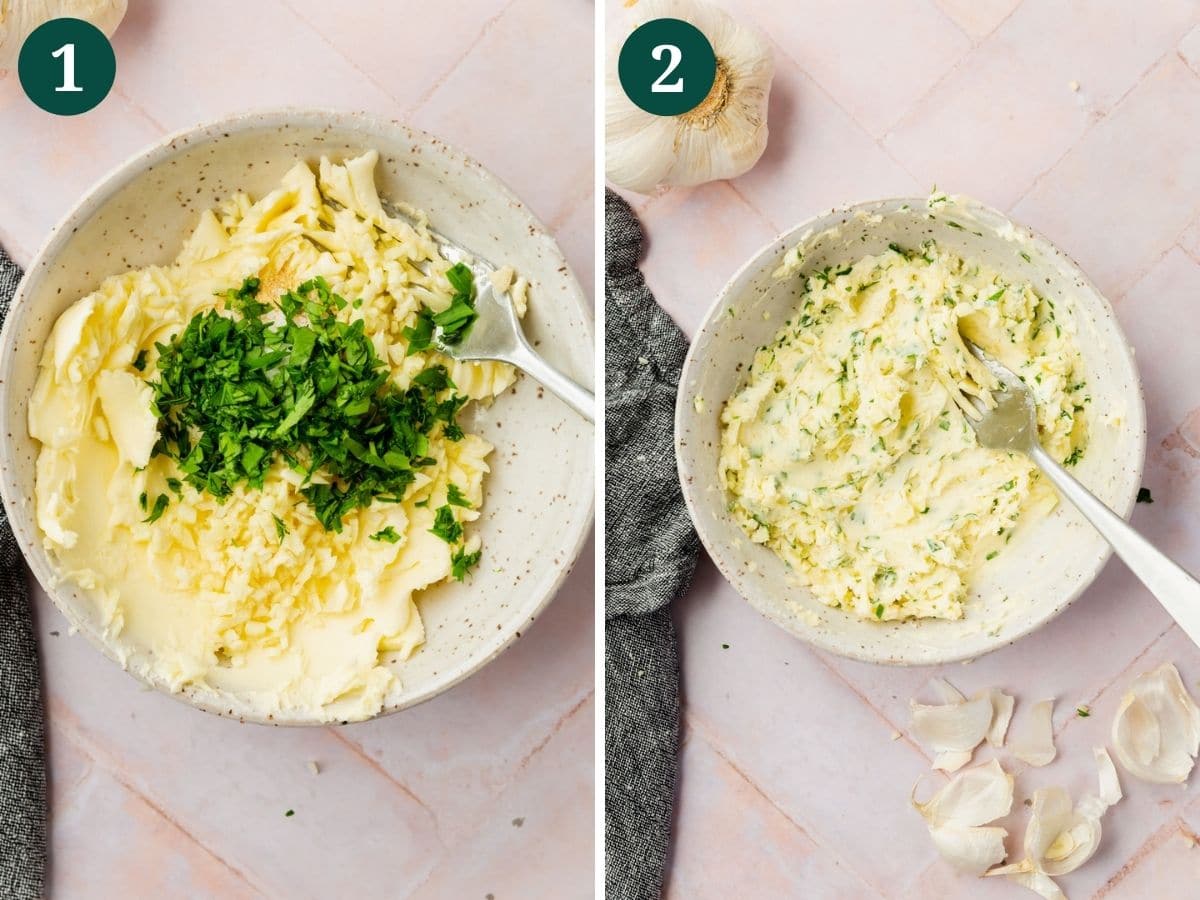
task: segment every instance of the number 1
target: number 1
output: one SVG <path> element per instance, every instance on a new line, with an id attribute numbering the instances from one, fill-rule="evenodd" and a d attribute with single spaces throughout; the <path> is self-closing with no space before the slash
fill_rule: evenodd
<path id="1" fill-rule="evenodd" d="M 55 92 L 82 92 L 83 88 L 75 84 L 75 47 L 74 43 L 67 43 L 52 53 L 52 58 L 63 57 L 63 84 L 55 88 Z"/>
<path id="2" fill-rule="evenodd" d="M 664 80 L 679 66 L 683 55 L 677 46 L 669 44 L 664 44 L 654 47 L 651 53 L 652 58 L 657 61 L 662 59 L 664 52 L 670 57 L 667 67 L 652 84 L 650 89 L 652 93 L 682 93 L 684 89 L 683 77 L 678 77 L 673 84 L 665 84 Z"/>

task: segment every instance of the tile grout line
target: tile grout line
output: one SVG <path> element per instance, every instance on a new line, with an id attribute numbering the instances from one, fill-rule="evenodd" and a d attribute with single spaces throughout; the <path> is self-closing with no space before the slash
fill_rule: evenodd
<path id="1" fill-rule="evenodd" d="M 47 711 L 58 723 L 60 729 L 74 745 L 88 756 L 94 765 L 101 768 L 119 784 L 143 802 L 174 829 L 248 887 L 265 897 L 272 896 L 246 872 L 227 860 L 184 826 L 182 822 L 167 812 L 165 808 L 125 776 L 124 772 L 115 765 L 115 758 L 103 750 L 98 742 L 89 737 L 83 730 L 68 709 L 60 703 L 52 702 L 48 704 Z"/>
<path id="2" fill-rule="evenodd" d="M 1196 77 L 1200 78 L 1200 69 L 1195 66 L 1184 56 L 1182 51 L 1178 49 L 1178 43 L 1175 48 L 1175 52 L 1188 70 L 1192 72 Z M 1200 28 L 1200 24 L 1195 27 Z"/>
<path id="3" fill-rule="evenodd" d="M 1178 249 L 1194 262 L 1200 265 L 1200 251 L 1193 252 L 1181 242 L 1182 235 L 1198 222 L 1193 222 L 1184 228 L 1173 247 Z M 1173 248 L 1168 248 L 1168 251 Z"/>
<path id="4" fill-rule="evenodd" d="M 1147 838 L 1126 861 L 1093 896 L 1093 900 L 1100 900 L 1136 869 L 1156 850 L 1168 841 L 1174 833 L 1186 830 L 1191 833 L 1179 816 L 1170 818 Z"/>
<path id="5" fill-rule="evenodd" d="M 813 650 L 808 650 L 819 663 L 836 678 L 844 684 L 855 696 L 892 730 L 900 733 L 902 739 L 916 750 L 919 755 L 932 765 L 933 760 L 918 743 L 914 742 L 905 729 L 899 727 L 881 710 L 847 677 L 833 666 L 820 652 Z"/>
<path id="6" fill-rule="evenodd" d="M 1119 681 L 1126 677 L 1131 670 L 1148 654 L 1153 650 L 1156 645 L 1177 628 L 1176 624 L 1172 621 L 1167 628 L 1153 638 L 1134 656 L 1130 660 L 1126 666 L 1092 694 L 1084 699 L 1088 707 L 1092 706 L 1111 688 L 1115 687 Z M 1071 716 L 1067 720 L 1053 736 L 1057 739 L 1061 738 L 1073 722 L 1077 720 L 1078 716 Z"/>
<path id="7" fill-rule="evenodd" d="M 818 831 L 808 829 L 780 806 L 766 791 L 762 786 L 728 756 L 716 738 L 715 734 L 699 714 L 685 709 L 684 715 L 689 733 L 696 733 L 727 767 L 733 771 L 801 834 L 836 862 L 842 866 L 866 887 L 882 898 L 886 895 L 843 857 L 836 849 L 828 845 Z"/>
<path id="8" fill-rule="evenodd" d="M 328 733 L 330 737 L 344 746 L 353 754 L 362 760 L 365 764 L 407 796 L 421 808 L 432 822 L 435 834 L 439 843 L 445 848 L 441 833 L 441 827 L 436 815 L 429 805 L 412 789 L 398 779 L 391 775 L 376 758 L 370 755 L 360 743 L 339 733 L 336 727 L 326 726 L 324 730 Z"/>
<path id="9" fill-rule="evenodd" d="M 578 211 L 581 206 L 586 206 L 590 209 L 594 204 L 592 180 L 590 176 L 594 168 L 594 159 L 584 172 L 583 187 L 576 193 L 569 195 L 566 204 L 549 217 L 544 220 L 547 228 L 553 233 L 560 229 L 568 219 Z"/>
<path id="10" fill-rule="evenodd" d="M 1010 10 L 989 30 L 985 33 L 975 38 L 968 34 L 968 37 L 972 39 L 974 46 L 979 46 L 994 34 L 1013 17 L 1022 4 L 1023 0 L 1018 0 Z M 939 0 L 935 0 L 936 5 L 941 9 L 941 4 Z M 949 16 L 943 8 L 943 13 Z"/>
<path id="11" fill-rule="evenodd" d="M 594 689 L 589 691 L 556 722 L 542 741 L 522 759 L 515 772 L 520 772 L 530 762 L 595 695 Z M 406 896 L 411 896 L 420 890 L 434 878 L 448 861 L 444 856 L 443 859 L 434 864 Z M 459 840 L 448 846 L 444 845 L 448 857 L 456 849 L 466 846 L 478 834 L 484 823 L 481 822 L 478 828 L 463 835 Z M 489 809 L 503 798 L 516 781 L 515 777 L 503 786 L 489 801 L 486 808 Z"/>
<path id="12" fill-rule="evenodd" d="M 1099 115 L 1089 115 L 1090 121 L 1083 130 L 1067 147 L 1064 152 L 1033 178 L 1028 188 L 1009 205 L 1008 210 L 1014 209 L 1029 196 L 1050 173 L 1085 140 L 1102 123 L 1110 119 L 1113 114 L 1119 110 L 1126 100 L 1137 88 L 1143 84 L 1148 76 L 1171 56 L 1174 50 L 1168 49 L 1141 71 L 1128 87 L 1103 110 L 1094 110 Z"/>
<path id="13" fill-rule="evenodd" d="M 842 104 L 840 100 L 814 76 L 810 73 L 787 51 L 772 41 L 772 45 L 786 59 L 794 65 L 802 77 L 813 85 L 818 91 L 858 129 L 861 135 L 865 137 L 877 147 L 910 178 L 919 183 L 920 179 L 895 157 L 885 143 L 886 138 L 899 120 L 879 135 L 875 135 L 861 123 L 853 113 Z M 903 114 L 907 115 L 918 101 L 914 101 Z M 858 202 L 862 197 L 856 197 L 846 202 Z M 972 52 L 968 50 L 965 56 Z"/>
<path id="14" fill-rule="evenodd" d="M 949 24 L 965 38 L 973 49 L 977 46 L 978 42 L 974 36 L 967 32 L 966 28 L 944 9 L 940 0 L 930 0 L 930 6 Z M 986 35 L 979 39 L 980 41 L 986 38 Z"/>
<path id="15" fill-rule="evenodd" d="M 123 100 L 128 107 L 156 129 L 160 135 L 165 135 L 169 130 L 152 115 L 148 112 L 130 95 L 120 86 L 113 87 L 113 93 Z"/>
<path id="16" fill-rule="evenodd" d="M 361 76 L 370 84 L 377 88 L 395 104 L 398 111 L 406 113 L 411 110 L 405 110 L 402 103 L 391 94 L 390 90 L 378 81 L 370 74 L 360 67 L 357 61 L 334 44 L 324 33 L 293 6 L 291 0 L 279 0 L 282 6 L 287 9 L 300 24 L 312 33 L 331 50 L 349 64 L 353 70 Z"/>
<path id="17" fill-rule="evenodd" d="M 724 180 L 719 183 L 733 193 L 738 200 L 742 203 L 759 219 L 761 223 L 767 226 L 769 230 L 773 232 L 775 237 L 781 236 L 783 231 L 771 218 L 764 213 L 737 188 L 735 180 Z"/>
<path id="18" fill-rule="evenodd" d="M 485 38 L 492 29 L 516 4 L 517 0 L 509 0 L 503 7 L 490 18 L 485 21 L 474 39 L 458 58 L 440 75 L 433 82 L 419 97 L 407 113 L 414 114 L 426 104 L 443 85 L 460 65 L 469 57 L 471 53 Z"/>

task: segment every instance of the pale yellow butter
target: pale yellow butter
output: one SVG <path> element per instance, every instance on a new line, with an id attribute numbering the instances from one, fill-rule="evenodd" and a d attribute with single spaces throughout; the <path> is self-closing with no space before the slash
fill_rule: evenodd
<path id="1" fill-rule="evenodd" d="M 459 393 L 481 401 L 510 387 L 516 374 L 504 364 L 457 363 L 431 351 L 410 355 L 402 334 L 423 304 L 439 310 L 449 305 L 452 293 L 430 234 L 384 214 L 372 180 L 377 154 L 371 152 L 340 165 L 322 159 L 319 174 L 298 162 L 278 189 L 257 201 L 239 194 L 215 212 L 206 212 L 174 264 L 115 275 L 60 316 L 48 343 L 29 411 L 29 433 L 40 442 L 35 493 L 36 511 L 46 548 L 66 578 L 93 592 L 114 649 L 124 656 L 136 651 L 153 656 L 152 675 L 176 689 L 194 685 L 217 703 L 223 694 L 237 695 L 244 709 L 266 716 L 330 720 L 359 719 L 378 712 L 397 680 L 387 663 L 408 658 L 425 639 L 415 593 L 451 575 L 451 546 L 428 531 L 451 483 L 460 488 L 474 508 L 454 510 L 464 523 L 477 519 L 491 445 L 470 433 L 458 442 L 431 435 L 429 455 L 434 458 L 399 504 L 375 503 L 346 517 L 341 533 L 324 530 L 299 492 L 301 475 L 278 462 L 261 490 L 238 488 L 224 504 L 186 485 L 157 522 L 148 523 L 138 497 L 171 493 L 166 479 L 179 475 L 170 459 L 150 456 L 158 431 L 148 379 L 154 377 L 155 344 L 181 332 L 192 315 L 220 304 L 219 294 L 254 276 L 261 278 L 260 300 L 270 301 L 313 276 L 323 275 L 337 294 L 362 303 L 342 311 L 345 320 L 360 319 L 399 389 L 432 363 L 446 364 Z M 395 544 L 369 538 L 389 525 L 403 537 Z M 143 374 L 133 365 L 143 351 L 148 363 Z M 281 540 L 274 517 L 288 528 Z"/>
<path id="2" fill-rule="evenodd" d="M 1072 320 L 1028 285 L 1009 283 L 993 270 L 957 258 L 929 243 L 908 253 L 895 250 L 808 276 L 800 306 L 770 344 L 757 350 L 747 381 L 723 408 L 719 482 L 729 492 L 731 512 L 754 541 L 770 546 L 822 602 L 873 619 L 960 618 L 974 572 L 1000 554 L 1021 524 L 1052 509 L 1058 497 L 1025 456 L 981 448 L 964 418 L 961 390 L 976 394 L 996 386 L 990 374 L 965 348 L 960 331 L 1024 378 L 1037 399 L 1040 439 L 1050 454 L 1073 465 L 1086 445 L 1089 396 Z M 778 277 L 801 277 L 785 265 Z"/>

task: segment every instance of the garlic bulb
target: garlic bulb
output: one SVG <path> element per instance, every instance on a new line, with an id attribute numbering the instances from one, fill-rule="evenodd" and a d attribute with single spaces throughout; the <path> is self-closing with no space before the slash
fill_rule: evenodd
<path id="1" fill-rule="evenodd" d="M 615 185 L 646 194 L 661 185 L 695 186 L 710 181 L 736 177 L 750 169 L 760 159 L 767 142 L 767 103 L 774 66 L 770 48 L 759 34 L 739 25 L 727 13 L 701 0 L 645 0 L 637 5 L 638 24 L 658 18 L 676 18 L 693 24 L 708 38 L 717 58 L 717 77 L 707 97 L 697 107 L 679 116 L 657 116 L 640 109 L 627 97 L 619 82 L 615 56 L 609 62 L 606 90 L 606 177 Z"/>
<path id="2" fill-rule="evenodd" d="M 1183 783 L 1191 772 L 1200 744 L 1200 711 L 1184 686 L 1177 669 L 1169 662 L 1136 679 L 1124 697 L 1113 724 L 1112 737 L 1115 753 L 1125 769 L 1140 779 L 1158 783 Z"/>
<path id="3" fill-rule="evenodd" d="M 30 33 L 45 22 L 55 18 L 67 17 L 85 20 L 96 26 L 107 36 L 111 36 L 126 14 L 127 0 L 0 0 L 0 70 L 16 68 L 21 47 Z"/>

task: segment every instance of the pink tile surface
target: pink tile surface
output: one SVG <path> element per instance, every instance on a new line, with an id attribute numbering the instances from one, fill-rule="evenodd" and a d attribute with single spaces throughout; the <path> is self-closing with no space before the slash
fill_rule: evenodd
<path id="1" fill-rule="evenodd" d="M 726 8 L 768 33 L 778 50 L 767 155 L 754 170 L 733 182 L 635 200 L 650 238 L 644 270 L 660 301 L 690 334 L 722 285 L 755 248 L 828 205 L 930 187 L 976 195 L 1040 229 L 1079 261 L 1113 302 L 1140 361 L 1150 418 L 1145 482 L 1156 502 L 1135 509 L 1134 524 L 1191 568 L 1200 569 L 1200 377 L 1195 350 L 1200 291 L 1200 6 L 1186 0 L 1137 5 L 1105 0 L 1082 7 L 1053 0 L 956 0 L 871 4 L 871 14 L 852 18 L 860 5 L 814 3 L 791 7 L 760 0 L 724 0 Z M 754 613 L 704 560 L 693 588 L 675 609 L 682 643 L 686 740 L 668 896 L 803 896 L 1016 899 L 1035 896 L 1008 882 L 959 877 L 938 859 L 907 794 L 930 761 L 909 731 L 908 700 L 939 673 L 966 691 L 998 685 L 1018 696 L 1018 718 L 1039 698 L 1054 696 L 1060 757 L 1043 770 L 1016 765 L 1018 797 L 1055 782 L 1079 794 L 1094 787 L 1091 747 L 1106 742 L 1113 712 L 1131 678 L 1164 659 L 1175 660 L 1191 686 L 1200 678 L 1200 655 L 1123 565 L 1114 561 L 1066 614 L 1019 643 L 964 666 L 888 670 L 816 653 Z M 1126 797 L 1105 821 L 1105 838 L 1094 861 L 1061 882 L 1069 897 L 1194 897 L 1200 852 L 1179 835 L 1200 832 L 1200 774 L 1186 789 L 1146 785 L 1123 775 Z M 1011 849 L 1020 848 L 1023 805 L 1012 819 Z M 1087 719 L 1074 713 L 1081 703 L 1093 707 Z"/>
<path id="2" fill-rule="evenodd" d="M 49 712 L 52 795 L 52 896 L 68 898 L 330 898 L 590 896 L 593 882 L 593 548 L 590 544 L 555 601 L 514 647 L 479 675 L 424 706 L 374 722 L 340 729 L 272 729 L 220 720 L 143 689 L 76 636 L 39 590 L 37 604 Z M 0 80 L 0 243 L 26 263 L 51 226 L 102 173 L 165 132 L 240 109 L 286 104 L 365 109 L 432 129 L 489 165 L 560 237 L 569 261 L 589 294 L 592 286 L 592 9 L 581 2 L 548 7 L 528 0 L 458 0 L 449 4 L 363 0 L 352 3 L 138 0 L 115 38 L 119 77 L 113 94 L 93 112 L 70 120 L 45 116 L 27 101 L 12 74 Z M 541 29 L 553 29 L 557 40 L 537 43 L 536 63 L 519 64 Z M 552 140 L 529 130 L 550 118 Z"/>

